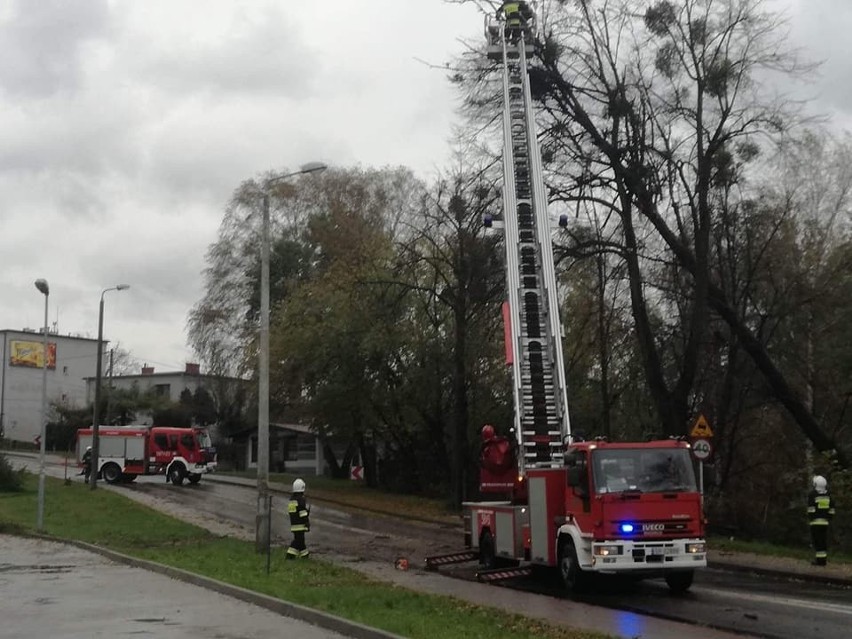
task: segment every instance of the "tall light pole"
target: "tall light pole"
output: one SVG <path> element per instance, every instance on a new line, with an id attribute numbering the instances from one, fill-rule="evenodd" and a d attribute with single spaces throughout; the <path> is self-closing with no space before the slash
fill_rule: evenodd
<path id="1" fill-rule="evenodd" d="M 99 416 L 102 369 L 104 296 L 108 291 L 116 290 L 119 291 L 131 288 L 128 284 L 120 284 L 103 290 L 100 296 L 98 331 L 98 337 L 96 365 L 95 395 L 94 397 L 91 462 L 92 466 L 92 471 L 90 475 L 90 487 L 93 491 L 96 487 L 97 476 L 99 467 L 99 427 L 100 415 Z"/>
<path id="2" fill-rule="evenodd" d="M 42 391 L 41 406 L 41 419 L 39 441 L 40 450 L 39 457 L 39 477 L 37 511 L 37 531 L 42 532 L 44 528 L 45 468 L 46 431 L 47 411 L 47 372 L 49 360 L 48 345 L 48 309 L 49 287 L 47 280 L 39 278 L 34 282 L 35 286 L 44 296 L 43 359 Z"/>
<path id="3" fill-rule="evenodd" d="M 311 162 L 304 165 L 297 171 L 272 178 L 266 181 L 263 188 L 263 211 L 261 245 L 261 302 L 260 307 L 258 413 L 257 486 L 256 543 L 256 551 L 266 553 L 270 543 L 270 528 L 268 500 L 269 466 L 269 317 L 270 295 L 269 289 L 270 235 L 270 209 L 269 188 L 277 182 L 301 174 L 320 172 L 327 168 L 326 164 L 319 162 Z"/>

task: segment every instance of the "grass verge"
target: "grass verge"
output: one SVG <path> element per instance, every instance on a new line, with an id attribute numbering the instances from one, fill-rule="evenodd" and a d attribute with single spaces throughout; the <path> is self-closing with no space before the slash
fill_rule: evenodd
<path id="1" fill-rule="evenodd" d="M 293 602 L 414 639 L 469 639 L 498 635 L 503 639 L 605 639 L 608 635 L 551 626 L 522 616 L 473 605 L 448 597 L 417 593 L 400 587 L 372 580 L 355 571 L 319 560 L 285 562 L 282 551 L 274 552 L 269 575 L 265 570 L 265 557 L 255 553 L 253 543 L 213 535 L 202 529 L 172 518 L 106 490 L 90 491 L 81 483 L 68 484 L 47 477 L 45 507 L 45 530 L 49 534 L 96 544 L 133 556 L 180 568 L 261 593 Z M 22 493 L 0 493 L 0 532 L 15 533 L 33 532 L 37 501 L 37 478 L 27 474 Z"/>
<path id="2" fill-rule="evenodd" d="M 411 517 L 433 520 L 454 520 L 460 522 L 461 514 L 460 510 L 451 508 L 445 500 L 411 495 L 404 495 L 367 487 L 363 482 L 343 480 L 320 476 L 306 478 L 310 499 L 327 501 L 350 506 L 355 508 L 392 514 L 404 514 Z M 289 487 L 299 475 L 288 473 L 271 473 L 269 481 Z M 219 474 L 245 478 L 254 480 L 256 476 L 254 472 L 225 472 Z"/>
<path id="3" fill-rule="evenodd" d="M 813 557 L 813 550 L 805 545 L 796 547 L 781 545 L 763 541 L 751 540 L 743 540 L 719 536 L 708 537 L 708 545 L 712 550 L 750 553 L 760 555 L 797 559 L 809 562 Z M 829 558 L 831 563 L 852 563 L 852 553 L 836 550 L 829 547 Z"/>

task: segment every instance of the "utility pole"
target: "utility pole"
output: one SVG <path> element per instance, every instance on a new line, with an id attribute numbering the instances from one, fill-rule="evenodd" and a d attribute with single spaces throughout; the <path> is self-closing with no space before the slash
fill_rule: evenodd
<path id="1" fill-rule="evenodd" d="M 113 388 L 113 365 L 114 349 L 110 348 L 109 367 L 109 382 L 107 398 L 107 403 L 105 419 L 105 425 L 111 425 L 111 408 Z"/>
<path id="2" fill-rule="evenodd" d="M 269 457 L 269 350 L 270 296 L 270 203 L 269 190 L 274 184 L 287 178 L 302 174 L 320 172 L 326 169 L 326 165 L 320 162 L 313 162 L 303 165 L 298 171 L 279 176 L 266 181 L 263 186 L 262 197 L 260 312 L 258 368 L 258 427 L 257 450 L 257 502 L 256 525 L 256 552 L 268 552 L 270 541 L 270 528 Z"/>

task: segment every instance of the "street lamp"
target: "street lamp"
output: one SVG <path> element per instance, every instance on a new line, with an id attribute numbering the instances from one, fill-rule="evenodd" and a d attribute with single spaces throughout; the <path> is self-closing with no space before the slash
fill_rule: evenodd
<path id="1" fill-rule="evenodd" d="M 99 425 L 100 417 L 99 412 L 101 385 L 102 367 L 103 335 L 104 294 L 113 290 L 122 291 L 130 288 L 129 284 L 120 284 L 103 290 L 100 296 L 98 331 L 98 346 L 96 364 L 96 373 L 93 418 L 91 462 L 93 466 L 90 476 L 90 487 L 93 491 L 96 487 L 96 483 L 99 467 Z"/>
<path id="2" fill-rule="evenodd" d="M 47 280 L 39 278 L 34 282 L 35 286 L 44 296 L 43 360 L 41 415 L 39 442 L 39 477 L 37 511 L 37 531 L 43 532 L 44 513 L 45 467 L 47 404 L 47 387 L 48 351 L 48 309 L 49 287 Z"/>
<path id="3" fill-rule="evenodd" d="M 263 553 L 270 547 L 270 527 L 268 502 L 269 464 L 269 309 L 270 215 L 269 188 L 276 183 L 297 175 L 324 171 L 328 166 L 320 162 L 311 162 L 301 166 L 300 170 L 275 177 L 266 181 L 263 188 L 263 211 L 261 245 L 261 289 L 259 351 L 258 424 L 257 479 L 256 550 Z"/>

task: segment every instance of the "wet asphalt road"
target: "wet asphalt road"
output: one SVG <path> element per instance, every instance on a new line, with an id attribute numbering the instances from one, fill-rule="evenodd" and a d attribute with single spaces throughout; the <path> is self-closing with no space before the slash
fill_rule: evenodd
<path id="1" fill-rule="evenodd" d="M 835 586 L 709 569 L 697 574 L 693 589 L 682 597 L 673 597 L 662 580 L 651 580 L 635 584 L 623 584 L 603 579 L 591 595 L 571 598 L 555 583 L 544 594 L 617 611 L 628 611 L 741 634 L 776 639 L 849 639 L 852 622 L 852 590 Z M 310 534 L 311 547 L 319 554 L 339 554 L 389 562 L 402 555 L 419 564 L 427 555 L 451 552 L 461 548 L 460 531 L 373 515 L 344 512 L 314 500 L 312 508 L 313 529 Z M 177 493 L 171 485 L 144 482 L 132 488 L 161 498 L 202 509 L 239 522 L 251 529 L 256 514 L 252 488 L 208 482 Z M 273 517 L 273 539 L 282 544 L 287 542 L 287 523 L 281 513 L 287 495 L 279 495 L 273 498 L 278 507 Z M 541 580 L 514 585 L 541 591 Z M 474 578 L 475 566 L 460 571 L 464 578 Z"/>
<path id="2" fill-rule="evenodd" d="M 742 635 L 782 639 L 846 639 L 852 635 L 852 589 L 834 586 L 737 572 L 708 569 L 697 573 L 694 587 L 685 596 L 673 597 L 660 579 L 629 585 L 603 581 L 593 594 L 580 598 L 567 595 L 554 582 L 542 589 L 542 582 L 517 581 L 509 585 L 525 590 L 535 590 L 544 594 L 517 593 L 517 597 L 548 597 L 609 610 L 614 620 L 629 612 L 695 624 L 691 637 L 709 636 L 711 628 Z M 462 542 L 459 530 L 367 514 L 351 513 L 313 501 L 309 545 L 319 555 L 345 555 L 371 561 L 392 563 L 397 557 L 404 556 L 415 566 L 426 556 L 461 550 Z M 197 486 L 174 487 L 159 478 L 140 478 L 134 485 L 118 487 L 131 493 L 141 493 L 169 504 L 170 509 L 200 510 L 247 532 L 253 531 L 256 509 L 255 488 L 203 481 Z M 286 505 L 287 494 L 278 494 L 273 497 L 272 543 L 286 544 L 288 540 L 287 525 L 281 509 Z M 471 565 L 452 571 L 464 578 L 473 578 L 476 568 Z M 447 588 L 454 590 L 465 586 L 461 583 Z"/>

